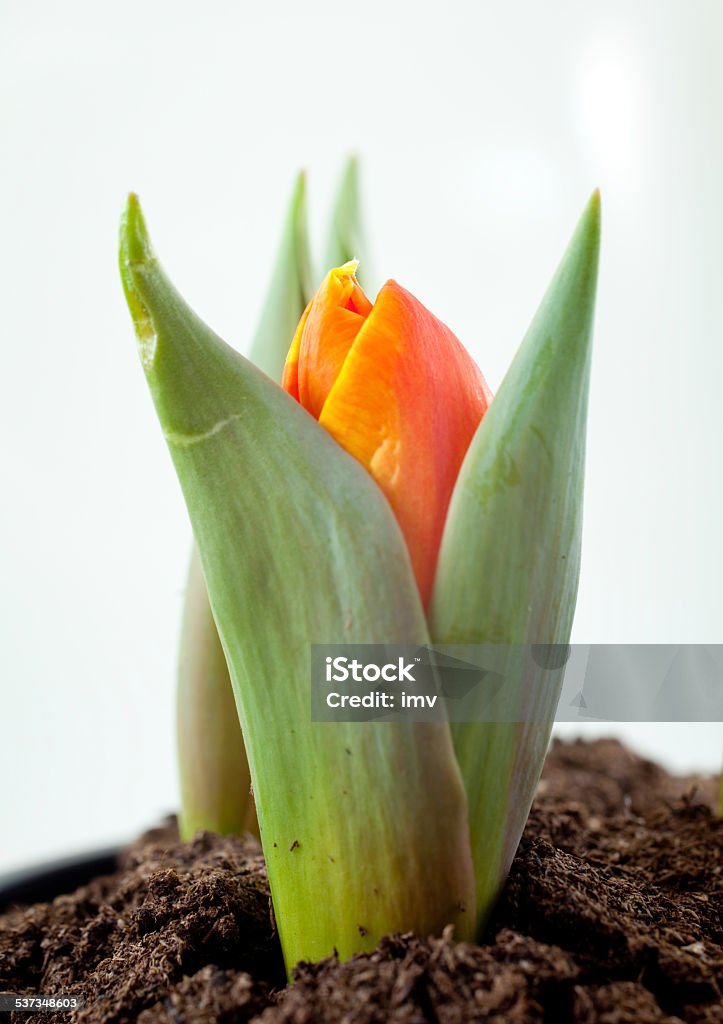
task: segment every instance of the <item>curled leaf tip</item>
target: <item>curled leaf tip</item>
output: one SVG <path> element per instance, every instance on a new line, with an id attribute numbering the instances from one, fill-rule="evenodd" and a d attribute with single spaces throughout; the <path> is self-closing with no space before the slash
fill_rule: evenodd
<path id="1" fill-rule="evenodd" d="M 142 266 L 150 263 L 154 256 L 138 196 L 130 192 L 121 220 L 119 243 L 119 260 L 121 276 L 126 299 L 131 313 L 139 346 L 141 359 L 145 368 L 152 364 L 156 346 L 156 330 L 150 313 L 139 291 L 135 277 L 135 271 Z"/>
<path id="2" fill-rule="evenodd" d="M 153 253 L 145 221 L 138 196 L 134 193 L 129 193 L 125 209 L 122 217 L 120 242 L 122 263 L 130 264 L 143 263 L 147 262 L 153 258 Z"/>

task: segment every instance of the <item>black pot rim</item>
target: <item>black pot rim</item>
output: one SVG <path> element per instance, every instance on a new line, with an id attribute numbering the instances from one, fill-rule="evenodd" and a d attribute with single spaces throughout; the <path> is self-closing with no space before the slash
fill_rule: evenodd
<path id="1" fill-rule="evenodd" d="M 16 904 L 26 905 L 51 901 L 58 896 L 68 894 L 96 877 L 113 873 L 117 870 L 117 858 L 121 847 L 116 845 L 77 855 L 62 858 L 0 875 L 0 914 Z"/>

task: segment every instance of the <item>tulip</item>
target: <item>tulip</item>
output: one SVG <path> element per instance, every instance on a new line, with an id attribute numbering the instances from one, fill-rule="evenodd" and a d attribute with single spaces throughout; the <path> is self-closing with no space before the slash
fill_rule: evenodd
<path id="1" fill-rule="evenodd" d="M 367 469 L 390 503 L 404 536 L 424 606 L 428 605 L 447 511 L 461 463 L 492 397 L 483 375 L 453 333 L 395 280 L 385 283 L 373 306 L 355 279 L 357 264 L 353 261 L 330 272 L 303 314 L 286 360 L 282 386 L 306 408 L 332 437 Z"/>
<path id="2" fill-rule="evenodd" d="M 426 935 L 453 923 L 460 938 L 472 938 L 475 926 L 474 885 L 464 791 L 448 728 L 442 723 L 345 723 L 334 727 L 310 721 L 309 643 L 430 643 L 425 620 L 403 540 L 386 500 L 366 472 L 281 388 L 212 333 L 179 297 L 153 254 L 138 201 L 131 196 L 121 228 L 120 264 L 127 300 L 134 319 L 141 360 L 191 517 L 214 617 L 228 663 L 247 753 L 277 924 L 288 970 L 300 959 L 318 959 L 337 950 L 342 957 L 374 947 L 386 932 L 410 929 Z M 429 803 L 437 809 L 431 819 L 420 811 Z"/>
<path id="3" fill-rule="evenodd" d="M 584 443 L 599 235 L 599 202 L 593 197 L 527 334 L 493 402 L 483 378 L 450 331 L 393 281 L 384 286 L 373 306 L 356 281 L 353 264 L 330 272 L 303 316 L 287 359 L 283 389 L 219 339 L 181 300 L 152 252 L 138 200 L 130 197 L 121 229 L 120 265 L 143 367 L 191 518 L 216 626 L 225 652 L 248 757 L 276 918 L 287 967 L 337 951 L 341 957 L 375 946 L 382 934 L 401 929 L 434 934 L 452 922 L 458 938 L 471 938 L 491 908 L 520 835 L 539 774 L 561 681 L 525 672 L 497 697 L 495 720 L 485 723 L 311 722 L 309 658 L 311 643 L 430 643 L 565 644 L 569 638 L 579 567 Z"/>

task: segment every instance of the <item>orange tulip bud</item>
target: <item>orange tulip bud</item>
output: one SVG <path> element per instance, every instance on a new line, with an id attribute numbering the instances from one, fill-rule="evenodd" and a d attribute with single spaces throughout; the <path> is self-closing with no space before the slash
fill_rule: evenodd
<path id="1" fill-rule="evenodd" d="M 304 312 L 286 360 L 282 384 L 346 450 L 363 464 L 389 500 L 406 541 L 424 607 L 429 602 L 447 509 L 464 455 L 492 397 L 483 375 L 454 334 L 394 280 L 384 284 L 373 306 L 355 279 L 356 262 L 331 270 Z"/>

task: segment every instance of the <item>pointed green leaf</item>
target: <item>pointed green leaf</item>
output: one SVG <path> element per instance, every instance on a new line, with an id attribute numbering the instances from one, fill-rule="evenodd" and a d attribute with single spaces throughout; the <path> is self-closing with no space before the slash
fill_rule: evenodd
<path id="1" fill-rule="evenodd" d="M 310 722 L 310 643 L 424 643 L 428 632 L 405 546 L 391 510 L 368 474 L 287 394 L 214 335 L 181 301 L 152 254 L 137 200 L 131 196 L 121 230 L 121 270 L 138 337 L 142 363 L 191 516 L 216 621 L 230 669 L 247 749 L 277 922 L 288 969 L 300 958 L 318 959 L 336 948 L 342 957 L 373 947 L 384 933 L 402 928 L 428 933 L 453 922 L 461 939 L 472 934 L 474 890 L 465 797 L 446 724 L 374 723 L 331 724 Z"/>
<path id="2" fill-rule="evenodd" d="M 249 783 L 249 771 L 226 662 L 209 603 L 202 571 L 192 554 L 182 627 L 177 714 L 177 731 L 181 800 L 180 830 L 183 839 L 190 839 L 198 828 L 222 833 L 258 832 Z M 312 290 L 311 263 L 308 241 L 305 176 L 300 172 L 294 186 L 277 255 L 275 268 L 251 349 L 251 359 L 269 375 L 279 380 L 288 348 Z"/>
<path id="3" fill-rule="evenodd" d="M 430 630 L 434 643 L 475 644 L 566 644 L 570 637 L 578 583 L 590 350 L 599 248 L 599 197 L 595 194 L 587 207 L 555 277 L 516 356 L 469 449 L 456 484 L 443 537 L 430 614 Z M 479 914 L 484 918 L 509 870 L 537 784 L 557 704 L 562 673 L 535 668 L 521 648 L 510 647 L 507 667 L 510 679 L 490 711 L 496 722 L 454 724 L 451 732 L 467 792 Z"/>
<path id="4" fill-rule="evenodd" d="M 360 260 L 360 270 L 357 276 L 362 286 L 366 286 L 371 276 L 368 263 L 368 255 L 365 234 L 363 229 L 359 177 L 359 166 L 358 159 L 352 155 L 347 162 L 334 203 L 328 239 L 324 255 L 324 264 L 322 268 L 322 276 L 331 268 L 340 266 L 354 259 Z"/>
<path id="5" fill-rule="evenodd" d="M 299 320 L 314 291 L 314 286 L 308 237 L 305 176 L 302 171 L 298 176 L 291 199 L 277 255 L 275 268 L 249 355 L 252 362 L 276 381 L 280 381 L 286 357 Z"/>

